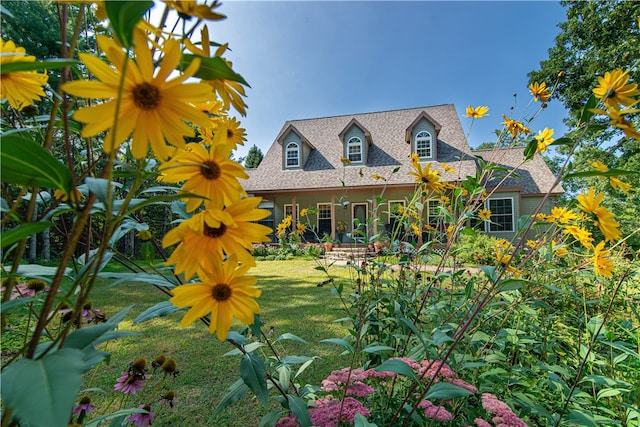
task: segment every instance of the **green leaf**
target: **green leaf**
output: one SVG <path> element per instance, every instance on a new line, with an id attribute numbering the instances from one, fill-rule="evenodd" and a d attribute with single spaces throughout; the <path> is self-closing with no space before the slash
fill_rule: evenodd
<path id="1" fill-rule="evenodd" d="M 585 410 L 574 409 L 570 409 L 566 420 L 580 426 L 587 427 L 597 427 L 597 423 L 595 419 L 591 413 Z"/>
<path id="2" fill-rule="evenodd" d="M 7 367 L 1 374 L 0 379 L 2 384 L 1 393 L 5 409 L 10 408 L 16 418 L 26 425 L 43 426 L 51 425 L 60 426 L 68 425 L 70 415 L 77 395 L 80 389 L 84 364 L 82 351 L 74 349 L 62 349 L 50 353 L 38 360 L 23 358 Z M 34 410 L 34 402 L 37 402 L 37 410 Z"/>
<path id="3" fill-rule="evenodd" d="M 262 326 L 260 315 L 254 313 L 254 322 L 250 325 L 249 325 L 252 332 L 254 336 L 259 337 L 261 337 L 261 324 Z"/>
<path id="4" fill-rule="evenodd" d="M 242 379 L 238 379 L 236 382 L 229 387 L 229 391 L 222 399 L 212 414 L 208 422 L 209 425 L 213 425 L 216 417 L 221 413 L 230 405 L 236 402 L 246 395 L 249 390 L 249 388 Z"/>
<path id="5" fill-rule="evenodd" d="M 467 396 L 473 394 L 472 392 L 456 385 L 444 382 L 440 382 L 435 384 L 430 388 L 428 393 L 426 394 L 425 399 L 429 400 L 438 399 L 448 399 Z"/>
<path id="6" fill-rule="evenodd" d="M 45 61 L 40 61 L 28 62 L 24 61 L 8 62 L 3 64 L 0 73 L 3 74 L 19 71 L 32 71 L 44 69 L 59 69 L 68 66 L 72 66 L 78 63 L 78 61 L 73 59 L 50 59 Z"/>
<path id="7" fill-rule="evenodd" d="M 574 145 L 574 141 L 572 138 L 566 137 L 562 137 L 555 140 L 550 145 L 550 146 L 569 145 Z"/>
<path id="8" fill-rule="evenodd" d="M 0 304 L 0 313 L 4 313 L 10 310 L 27 304 L 34 300 L 34 297 L 29 297 L 27 298 L 17 298 L 13 300 L 7 301 Z"/>
<path id="9" fill-rule="evenodd" d="M 586 123 L 591 119 L 594 114 L 591 110 L 591 109 L 595 108 L 598 102 L 597 98 L 592 94 L 580 113 L 580 120 L 582 123 Z"/>
<path id="10" fill-rule="evenodd" d="M 266 383 L 266 371 L 263 359 L 260 356 L 253 353 L 248 353 L 243 356 L 240 365 L 240 376 L 245 383 L 254 393 L 266 408 L 268 405 L 268 391 Z"/>
<path id="11" fill-rule="evenodd" d="M 39 233 L 47 229 L 53 225 L 49 222 L 33 222 L 31 223 L 22 224 L 10 230 L 4 231 L 2 232 L 1 247 L 4 248 L 9 246 L 34 234 Z"/>
<path id="12" fill-rule="evenodd" d="M 392 347 L 380 345 L 372 345 L 362 349 L 362 352 L 373 354 L 382 352 L 387 351 L 392 351 L 396 350 Z"/>
<path id="13" fill-rule="evenodd" d="M 349 354 L 353 354 L 353 349 L 352 347 L 346 340 L 337 338 L 330 338 L 328 339 L 324 339 L 319 341 L 319 342 L 324 343 L 329 343 L 338 345 L 346 349 L 348 353 Z"/>
<path id="14" fill-rule="evenodd" d="M 126 49 L 132 47 L 133 33 L 135 27 L 145 13 L 154 5 L 153 1 L 144 1 L 140 0 L 132 1 L 110 0 L 105 0 L 105 9 L 116 35 Z"/>
<path id="15" fill-rule="evenodd" d="M 136 325 L 157 317 L 163 317 L 178 311 L 185 310 L 185 309 L 176 307 L 169 301 L 163 301 L 147 309 L 138 315 L 134 321 L 133 321 L 132 325 Z"/>
<path id="16" fill-rule="evenodd" d="M 122 409 L 109 414 L 98 417 L 87 422 L 82 426 L 87 427 L 97 427 L 101 426 L 103 422 L 113 419 L 118 418 L 124 419 L 124 417 L 138 413 L 148 413 L 144 409 L 138 408 L 132 408 L 128 409 Z M 120 423 L 117 424 L 120 425 Z"/>
<path id="17" fill-rule="evenodd" d="M 204 80 L 216 80 L 220 79 L 238 82 L 249 87 L 249 85 L 242 76 L 231 69 L 221 57 L 206 57 L 190 54 L 183 54 L 183 60 L 178 68 L 182 71 L 188 68 L 188 67 L 195 58 L 199 58 L 201 62 L 199 69 L 195 74 L 195 76 Z"/>
<path id="18" fill-rule="evenodd" d="M 606 171 L 599 171 L 595 170 L 585 171 L 568 174 L 563 178 L 565 179 L 579 177 L 589 177 L 596 176 L 605 177 L 627 175 L 640 175 L 640 171 L 633 171 L 618 169 L 610 169 Z"/>
<path id="19" fill-rule="evenodd" d="M 496 268 L 495 266 L 479 266 L 478 268 L 483 272 L 489 281 L 493 282 L 497 279 Z"/>
<path id="20" fill-rule="evenodd" d="M 308 344 L 308 342 L 301 338 L 300 338 L 293 334 L 289 333 L 286 333 L 281 335 L 273 342 L 275 343 L 281 340 L 290 340 L 298 342 L 304 344 Z"/>
<path id="21" fill-rule="evenodd" d="M 44 188 L 61 189 L 68 195 L 73 187 L 73 179 L 69 170 L 40 145 L 29 139 L 16 135 L 3 136 L 0 148 L 0 178 L 3 182 Z"/>
<path id="22" fill-rule="evenodd" d="M 260 422 L 258 427 L 273 427 L 279 419 L 287 415 L 289 411 L 285 411 L 281 409 L 282 410 L 275 410 L 268 413 L 261 418 Z"/>
<path id="23" fill-rule="evenodd" d="M 397 359 L 389 359 L 384 362 L 379 366 L 375 368 L 375 372 L 391 372 L 402 375 L 411 379 L 418 380 L 418 377 L 414 370 L 405 362 L 401 360 Z"/>
<path id="24" fill-rule="evenodd" d="M 535 138 L 530 141 L 529 142 L 524 150 L 524 154 L 523 152 L 525 162 L 526 161 L 531 160 L 535 155 L 537 151 L 538 146 L 538 142 Z"/>
<path id="25" fill-rule="evenodd" d="M 361 414 L 359 413 L 355 415 L 354 420 L 354 427 L 377 427 L 377 424 L 373 423 L 371 423 Z"/>
<path id="26" fill-rule="evenodd" d="M 174 288 L 176 284 L 168 279 L 168 278 L 159 274 L 143 273 L 128 273 L 106 272 L 101 272 L 98 274 L 98 278 L 117 279 L 108 285 L 109 288 L 116 286 L 122 283 L 141 282 L 150 284 L 166 288 Z"/>
<path id="27" fill-rule="evenodd" d="M 517 279 L 508 279 L 500 281 L 499 285 L 500 289 L 498 292 L 509 291 L 518 290 L 522 288 L 522 287 L 526 281 L 525 280 Z"/>
<path id="28" fill-rule="evenodd" d="M 295 417 L 299 424 L 303 427 L 307 427 L 312 425 L 308 408 L 306 402 L 298 396 L 291 395 L 287 395 L 287 400 L 289 408 Z"/>

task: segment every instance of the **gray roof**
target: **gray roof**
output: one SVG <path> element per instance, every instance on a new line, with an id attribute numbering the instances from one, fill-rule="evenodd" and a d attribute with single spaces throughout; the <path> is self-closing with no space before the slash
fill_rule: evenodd
<path id="1" fill-rule="evenodd" d="M 410 163 L 411 144 L 407 142 L 406 131 L 422 113 L 441 127 L 437 136 L 437 162 L 433 162 L 432 169 L 438 169 L 444 181 L 457 181 L 476 173 L 475 153 L 469 147 L 454 105 L 445 104 L 427 107 L 287 121 L 257 168 L 246 170 L 250 177 L 244 184 L 247 192 L 252 193 L 340 188 L 344 186 L 353 187 L 381 187 L 383 182 L 372 178 L 373 173 L 389 178 L 388 185 L 397 186 L 414 185 L 414 179 L 407 173 L 412 170 Z M 353 120 L 368 133 L 367 139 L 370 143 L 366 165 L 343 166 L 344 146 L 339 136 Z M 283 147 L 278 141 L 291 129 L 295 130 L 307 144 L 313 147 L 302 169 L 288 170 L 283 168 Z M 538 157 L 530 164 L 525 166 L 516 185 L 523 186 L 523 192 L 540 193 L 549 186 L 548 181 L 553 181 L 553 176 L 542 160 Z M 511 153 L 503 159 L 506 166 L 514 167 L 518 164 Z M 452 173 L 443 170 L 438 162 L 446 162 L 457 171 Z M 395 168 L 399 168 L 397 173 L 391 174 Z"/>
<path id="2" fill-rule="evenodd" d="M 558 194 L 563 193 L 564 189 L 559 184 L 553 187 L 556 178 L 541 156 L 537 153 L 532 159 L 525 163 L 521 164 L 524 157 L 524 147 L 512 147 L 514 148 L 495 150 L 474 150 L 473 154 L 498 165 L 510 170 L 517 168 L 516 172 L 517 176 L 511 176 L 501 183 L 501 187 L 522 187 L 521 193 L 524 195 L 541 194 L 546 193 L 553 188 L 551 193 Z M 487 186 L 489 187 L 497 185 L 501 180 L 501 176 L 497 176 L 490 180 Z"/>

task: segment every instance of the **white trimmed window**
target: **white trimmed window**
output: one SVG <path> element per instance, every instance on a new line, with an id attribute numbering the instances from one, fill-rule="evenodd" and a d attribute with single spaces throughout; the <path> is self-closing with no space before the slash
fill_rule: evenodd
<path id="1" fill-rule="evenodd" d="M 414 148 L 417 155 L 422 159 L 432 158 L 432 138 L 430 133 L 426 131 L 421 131 L 416 134 L 414 141 Z"/>
<path id="2" fill-rule="evenodd" d="M 353 137 L 348 140 L 347 146 L 347 158 L 353 163 L 359 163 L 363 161 L 363 147 L 362 140 L 357 137 Z"/>
<path id="3" fill-rule="evenodd" d="M 491 211 L 490 222 L 486 223 L 486 231 L 493 232 L 510 232 L 514 231 L 514 213 L 513 198 L 496 198 L 487 200 L 485 206 Z"/>
<path id="4" fill-rule="evenodd" d="M 440 221 L 440 216 L 441 216 L 439 208 L 440 204 L 438 200 L 429 200 L 427 206 L 427 224 L 432 227 L 437 228 L 438 224 Z"/>
<path id="5" fill-rule="evenodd" d="M 285 217 L 288 216 L 292 216 L 293 218 L 293 205 L 291 204 L 285 204 L 284 207 L 284 211 Z M 299 204 L 296 204 L 296 217 L 299 222 Z"/>
<path id="6" fill-rule="evenodd" d="M 290 142 L 286 147 L 285 153 L 286 161 L 286 167 L 291 168 L 300 166 L 300 150 L 299 145 L 295 142 Z"/>
<path id="7" fill-rule="evenodd" d="M 318 203 L 317 206 L 318 211 L 317 222 L 318 236 L 322 237 L 324 233 L 331 235 L 331 218 L 332 220 L 331 211 L 331 203 Z"/>

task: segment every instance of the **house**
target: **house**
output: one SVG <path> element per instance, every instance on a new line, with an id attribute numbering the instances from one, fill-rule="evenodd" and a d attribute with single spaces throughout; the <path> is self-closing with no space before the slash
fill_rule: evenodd
<path id="1" fill-rule="evenodd" d="M 511 239 L 515 234 L 516 221 L 521 216 L 531 214 L 543 197 L 554 186 L 555 177 L 539 155 L 529 162 L 522 165 L 523 149 L 472 151 L 468 144 L 455 108 L 452 104 L 427 107 L 287 121 L 257 168 L 248 171 L 250 178 L 245 185 L 247 193 L 264 198 L 262 207 L 272 210 L 272 216 L 262 223 L 274 227 L 287 215 L 291 215 L 295 224 L 301 208 L 316 207 L 318 212 L 312 220 L 320 236 L 326 231 L 335 238 L 345 238 L 337 229 L 337 224 L 347 224 L 347 234 L 356 218 L 364 224 L 374 208 L 378 210 L 384 225 L 393 222 L 394 204 L 404 204 L 406 196 L 413 193 L 416 185 L 413 177 L 407 174 L 412 170 L 410 155 L 415 152 L 420 158 L 421 164 L 432 163 L 431 167 L 440 171 L 441 179 L 448 182 L 457 182 L 477 173 L 479 157 L 493 161 L 508 169 L 517 168 L 517 176 L 505 179 L 485 202 L 485 207 L 492 211 L 491 222 L 484 223 L 485 231 L 493 236 Z M 433 199 L 423 209 L 427 222 L 437 209 L 438 199 Z M 552 191 L 544 206 L 547 213 L 553 205 L 555 197 L 564 191 L 558 186 Z M 448 163 L 456 172 L 445 171 L 440 163 Z M 385 206 L 377 206 L 382 189 Z M 498 182 L 485 183 L 488 190 Z M 376 179 L 376 175 L 386 177 L 388 181 Z M 367 230 L 370 235 L 382 230 Z"/>

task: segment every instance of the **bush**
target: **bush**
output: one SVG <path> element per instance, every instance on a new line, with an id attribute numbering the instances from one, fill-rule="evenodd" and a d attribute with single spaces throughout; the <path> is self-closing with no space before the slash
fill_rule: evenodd
<path id="1" fill-rule="evenodd" d="M 477 232 L 472 235 L 464 234 L 460 236 L 459 241 L 455 244 L 454 249 L 458 262 L 467 265 L 489 265 L 493 263 L 495 259 L 495 249 L 497 245 L 498 239 L 481 232 Z"/>

